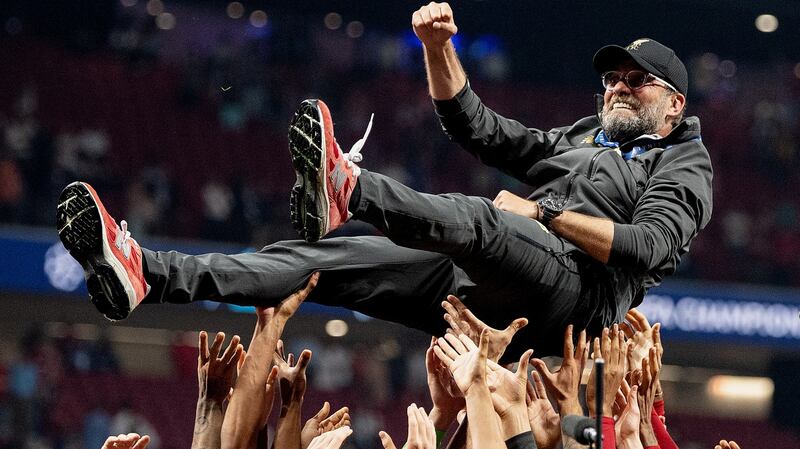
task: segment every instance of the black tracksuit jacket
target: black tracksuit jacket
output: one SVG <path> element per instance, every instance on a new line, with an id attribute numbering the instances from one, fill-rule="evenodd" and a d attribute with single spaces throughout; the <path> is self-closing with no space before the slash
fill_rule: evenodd
<path id="1" fill-rule="evenodd" d="M 572 125 L 545 131 L 526 127 L 518 122 L 501 116 L 489 109 L 467 85 L 454 99 L 434 102 L 443 128 L 448 136 L 486 164 L 497 168 L 534 188 L 529 198 L 536 201 L 551 195 L 565 202 L 565 209 L 596 217 L 608 218 L 614 222 L 614 235 L 608 269 L 622 270 L 632 276 L 638 285 L 631 304 L 618 304 L 617 316 L 623 316 L 628 307 L 639 304 L 648 288 L 658 285 L 665 276 L 673 273 L 696 235 L 710 220 L 712 209 L 712 170 L 710 157 L 700 137 L 700 124 L 696 117 L 686 118 L 665 138 L 642 137 L 621 144 L 619 150 L 595 144 L 595 137 L 601 129 L 599 119 L 594 116 L 581 119 Z M 620 156 L 635 146 L 645 147 L 646 151 L 628 160 Z M 574 252 L 582 251 L 567 241 Z"/>

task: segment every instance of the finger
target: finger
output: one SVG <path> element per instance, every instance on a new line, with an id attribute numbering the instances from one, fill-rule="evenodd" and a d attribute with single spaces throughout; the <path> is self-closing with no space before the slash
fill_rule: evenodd
<path id="1" fill-rule="evenodd" d="M 454 339 L 457 341 L 454 336 L 447 334 L 443 337 L 440 337 L 437 341 L 437 345 L 451 360 L 455 360 L 458 357 L 459 353 L 456 349 L 454 349 L 450 341 Z"/>
<path id="2" fill-rule="evenodd" d="M 332 439 L 329 445 L 329 449 L 338 449 L 349 435 L 352 434 L 352 429 L 348 426 L 343 426 L 330 432 Z"/>
<path id="3" fill-rule="evenodd" d="M 450 334 L 445 334 L 444 338 L 448 343 L 451 347 L 458 355 L 464 354 L 469 351 L 462 341 L 454 335 Z"/>
<path id="4" fill-rule="evenodd" d="M 540 374 L 542 382 L 546 383 L 547 387 L 550 388 L 555 384 L 555 374 L 551 373 L 549 369 L 544 361 L 540 359 L 533 359 L 531 362 L 536 370 Z"/>
<path id="5" fill-rule="evenodd" d="M 624 409 L 627 403 L 627 399 L 625 394 L 620 390 L 619 389 L 616 393 L 615 398 L 615 403 L 619 409 Z"/>
<path id="6" fill-rule="evenodd" d="M 149 443 L 150 443 L 151 439 L 149 435 L 144 435 L 135 443 L 131 449 L 145 449 Z"/>
<path id="7" fill-rule="evenodd" d="M 543 399 L 547 398 L 546 388 L 542 380 L 542 376 L 539 372 L 537 367 L 537 369 L 531 373 L 536 394 L 539 399 Z"/>
<path id="8" fill-rule="evenodd" d="M 569 324 L 565 331 L 564 339 L 563 356 L 564 360 L 566 360 L 574 358 L 573 330 L 573 325 Z"/>
<path id="9" fill-rule="evenodd" d="M 444 30 L 451 34 L 455 35 L 457 33 L 458 29 L 456 25 L 452 23 L 439 21 L 440 22 L 434 22 L 432 26 L 433 30 Z"/>
<path id="10" fill-rule="evenodd" d="M 380 439 L 382 444 L 385 449 L 397 449 L 392 439 L 389 435 L 389 434 L 384 431 L 380 431 L 379 434 Z"/>
<path id="11" fill-rule="evenodd" d="M 477 349 L 477 345 L 466 335 L 462 334 L 461 335 L 457 337 L 464 346 L 467 351 L 471 351 L 475 349 Z"/>
<path id="12" fill-rule="evenodd" d="M 430 8 L 429 7 L 425 7 L 420 10 L 420 12 L 424 25 L 430 29 L 432 28 L 433 20 L 431 16 Z"/>
<path id="13" fill-rule="evenodd" d="M 653 343 L 655 347 L 659 349 L 659 356 L 663 355 L 663 349 L 660 332 L 661 330 L 661 323 L 656 323 L 653 327 Z"/>
<path id="14" fill-rule="evenodd" d="M 597 337 L 594 340 L 593 345 L 593 349 L 592 358 L 595 358 L 602 357 L 602 353 L 601 348 L 600 339 L 601 338 Z"/>
<path id="15" fill-rule="evenodd" d="M 273 366 L 270 371 L 267 378 L 266 384 L 271 386 L 274 383 L 278 376 L 278 371 L 279 371 L 277 366 Z"/>
<path id="16" fill-rule="evenodd" d="M 416 405 L 412 403 L 412 404 L 407 407 L 408 431 L 408 438 L 409 442 L 413 441 L 417 442 L 421 440 L 419 433 L 419 428 L 417 420 L 416 409 Z"/>
<path id="17" fill-rule="evenodd" d="M 234 335 L 229 343 L 229 344 L 222 356 L 221 360 L 223 364 L 228 365 L 232 362 L 238 350 L 240 341 L 240 337 L 238 335 Z"/>
<path id="18" fill-rule="evenodd" d="M 528 349 L 521 355 L 519 361 L 516 373 L 518 378 L 523 381 L 527 378 L 528 368 L 529 363 L 531 358 L 534 351 L 532 349 Z"/>
<path id="19" fill-rule="evenodd" d="M 479 351 L 479 362 L 484 369 L 488 358 L 488 345 L 489 347 L 488 339 L 488 330 L 484 329 L 481 333 L 478 347 Z"/>
<path id="20" fill-rule="evenodd" d="M 314 272 L 310 277 L 306 285 L 300 290 L 291 295 L 288 299 L 291 300 L 299 300 L 299 302 L 305 301 L 305 299 L 317 285 L 320 276 L 320 272 Z"/>
<path id="21" fill-rule="evenodd" d="M 286 358 L 285 355 L 285 348 L 284 343 L 282 339 L 279 339 L 276 345 L 276 351 L 280 358 L 284 360 L 284 362 Z"/>
<path id="22" fill-rule="evenodd" d="M 415 28 L 419 28 L 425 25 L 420 11 L 419 9 L 412 14 L 412 27 Z"/>
<path id="23" fill-rule="evenodd" d="M 312 357 L 312 351 L 308 349 L 304 349 L 301 353 L 299 357 L 297 362 L 297 366 L 301 373 L 305 371 Z"/>
<path id="24" fill-rule="evenodd" d="M 734 441 L 729 441 L 729 446 L 730 444 L 731 449 L 740 449 L 739 445 Z"/>
<path id="25" fill-rule="evenodd" d="M 343 420 L 345 416 L 349 416 L 349 407 L 342 407 L 325 420 L 326 423 L 334 426 Z"/>
<path id="26" fill-rule="evenodd" d="M 246 358 L 246 352 L 243 347 L 244 346 L 240 345 L 241 349 L 241 351 L 236 351 L 239 353 L 239 357 L 237 363 L 237 372 L 241 371 L 241 370 Z"/>
<path id="27" fill-rule="evenodd" d="M 212 358 L 219 358 L 219 354 L 223 343 L 225 338 L 225 332 L 218 332 L 215 337 L 210 348 L 209 361 L 211 357 Z"/>
<path id="28" fill-rule="evenodd" d="M 450 313 L 445 313 L 443 316 L 445 320 L 449 326 L 448 332 L 452 332 L 458 335 L 462 333 L 465 333 L 460 324 Z"/>
<path id="29" fill-rule="evenodd" d="M 518 318 L 513 321 L 503 332 L 509 339 L 515 335 L 519 330 L 527 326 L 528 322 L 528 318 Z"/>
<path id="30" fill-rule="evenodd" d="M 426 412 L 423 407 L 418 407 L 417 412 L 418 422 L 420 431 L 425 443 L 426 443 L 426 448 L 429 444 L 433 443 L 431 447 L 435 447 L 435 433 L 432 422 L 429 418 Z"/>
<path id="31" fill-rule="evenodd" d="M 200 365 L 206 364 L 209 360 L 208 337 L 206 331 L 199 332 L 198 351 L 198 357 Z"/>
<path id="32" fill-rule="evenodd" d="M 453 363 L 454 359 L 452 358 L 446 353 L 442 350 L 442 346 L 438 345 L 434 347 L 434 352 L 437 357 L 443 363 L 449 368 Z"/>
<path id="33" fill-rule="evenodd" d="M 323 421 L 328 415 L 330 412 L 330 403 L 327 401 L 325 401 L 321 409 L 317 412 L 312 419 L 316 420 L 319 423 Z"/>
<path id="34" fill-rule="evenodd" d="M 441 11 L 438 5 L 430 5 L 432 6 L 427 9 L 430 13 L 431 17 L 434 22 L 437 22 L 441 20 Z"/>
<path id="35" fill-rule="evenodd" d="M 636 324 L 638 328 L 638 330 L 643 331 L 649 330 L 651 327 L 649 322 L 644 314 L 638 310 L 634 308 L 629 310 L 629 311 L 626 315 L 626 317 L 630 316 L 632 322 Z"/>
<path id="36" fill-rule="evenodd" d="M 538 399 L 537 394 L 534 387 L 532 382 L 529 379 L 526 383 L 526 396 L 527 400 L 526 402 L 529 406 L 532 401 Z"/>
<path id="37" fill-rule="evenodd" d="M 440 16 L 441 20 L 445 21 L 449 21 L 452 19 L 453 13 L 452 15 L 452 10 L 449 4 L 445 2 L 439 4 Z"/>
<path id="38" fill-rule="evenodd" d="M 635 333 L 635 330 L 628 321 L 623 321 L 621 324 L 621 329 L 625 335 L 628 339 L 632 338 Z"/>
<path id="39" fill-rule="evenodd" d="M 574 351 L 574 355 L 570 352 L 570 358 L 582 357 L 585 362 L 586 357 L 587 359 L 588 346 L 586 329 L 583 329 L 579 334 L 577 345 Z M 570 344 L 572 341 L 572 331 L 570 331 Z"/>

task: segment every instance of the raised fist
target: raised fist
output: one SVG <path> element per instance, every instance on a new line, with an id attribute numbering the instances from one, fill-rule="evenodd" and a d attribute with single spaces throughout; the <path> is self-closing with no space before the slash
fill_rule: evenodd
<path id="1" fill-rule="evenodd" d="M 452 36 L 456 34 L 458 29 L 454 22 L 452 9 L 449 4 L 445 2 L 441 3 L 431 2 L 413 13 L 412 18 L 412 26 L 416 35 L 426 47 L 444 46 Z"/>

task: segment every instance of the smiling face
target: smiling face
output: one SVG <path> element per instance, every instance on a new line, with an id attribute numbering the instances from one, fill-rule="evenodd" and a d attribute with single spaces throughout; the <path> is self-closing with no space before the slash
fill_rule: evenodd
<path id="1" fill-rule="evenodd" d="M 651 80 L 639 89 L 632 89 L 626 85 L 624 81 L 620 80 L 614 85 L 609 87 L 604 94 L 604 104 L 601 116 L 603 129 L 610 140 L 618 142 L 626 142 L 646 134 L 658 134 L 665 137 L 671 130 L 673 120 L 680 115 L 686 98 L 681 94 L 667 88 L 657 80 Z M 631 60 L 620 64 L 614 69 L 625 73 L 632 70 L 643 70 Z"/>

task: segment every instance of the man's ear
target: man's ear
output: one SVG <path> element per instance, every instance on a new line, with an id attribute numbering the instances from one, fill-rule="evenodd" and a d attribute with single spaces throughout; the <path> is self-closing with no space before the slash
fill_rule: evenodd
<path id="1" fill-rule="evenodd" d="M 682 93 L 676 92 L 671 98 L 670 108 L 668 112 L 670 116 L 676 116 L 680 115 L 684 108 L 686 103 L 686 98 Z"/>

